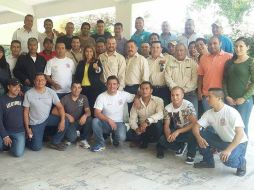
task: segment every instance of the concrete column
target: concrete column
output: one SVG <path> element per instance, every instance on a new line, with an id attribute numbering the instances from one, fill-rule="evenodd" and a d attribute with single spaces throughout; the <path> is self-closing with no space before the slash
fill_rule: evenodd
<path id="1" fill-rule="evenodd" d="M 131 35 L 132 21 L 132 5 L 131 1 L 125 1 L 123 2 L 117 2 L 115 8 L 116 6 L 116 22 L 121 22 L 123 24 L 124 30 L 124 35 L 128 40 L 132 34 Z"/>

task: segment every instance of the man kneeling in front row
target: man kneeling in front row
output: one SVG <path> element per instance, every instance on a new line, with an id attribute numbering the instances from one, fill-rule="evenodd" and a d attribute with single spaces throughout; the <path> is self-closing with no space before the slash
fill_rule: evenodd
<path id="1" fill-rule="evenodd" d="M 162 127 L 163 109 L 164 107 L 163 100 L 160 98 L 152 95 L 153 90 L 151 82 L 145 81 L 140 84 L 140 92 L 141 96 L 139 100 L 141 105 L 140 104 L 140 108 L 136 108 L 135 106 L 132 106 L 130 113 L 130 120 L 129 118 L 130 129 L 127 134 L 128 139 L 132 141 L 131 146 L 135 145 L 134 144 L 134 143 L 139 144 L 140 148 L 147 148 L 149 142 L 157 142 L 159 139 L 162 133 Z"/>
<path id="2" fill-rule="evenodd" d="M 164 135 L 160 139 L 157 145 L 157 158 L 164 158 L 164 149 L 168 148 L 174 150 L 176 156 L 182 156 L 188 143 L 188 147 L 186 163 L 189 164 L 194 164 L 194 158 L 196 154 L 196 148 L 197 146 L 191 130 L 193 125 L 197 122 L 196 117 L 195 109 L 192 103 L 184 99 L 183 100 L 184 94 L 184 90 L 180 87 L 177 86 L 171 89 L 171 103 L 165 107 L 164 114 Z"/>
<path id="3" fill-rule="evenodd" d="M 215 168 L 215 163 L 211 147 L 213 147 L 221 151 L 220 156 L 221 161 L 227 166 L 234 168 L 237 168 L 236 175 L 239 176 L 244 176 L 246 173 L 246 161 L 245 156 L 247 144 L 247 137 L 244 131 L 244 125 L 240 115 L 237 110 L 223 103 L 224 95 L 223 90 L 219 88 L 209 88 L 207 100 L 212 109 L 206 111 L 198 122 L 193 128 L 193 133 L 196 138 L 198 144 L 200 148 L 200 151 L 203 156 L 203 160 L 201 162 L 193 164 L 195 168 Z M 204 130 L 200 131 L 200 127 L 205 127 L 211 126 L 215 131 L 215 133 L 208 130 Z"/>
<path id="4" fill-rule="evenodd" d="M 113 141 L 113 145 L 117 147 L 120 143 L 126 139 L 126 127 L 123 121 L 124 104 L 131 103 L 134 99 L 135 95 L 131 94 L 127 92 L 118 90 L 120 84 L 118 78 L 115 76 L 108 76 L 106 84 L 108 90 L 100 94 L 97 98 L 94 106 L 95 110 L 94 112 L 95 116 L 92 122 L 92 127 L 95 138 L 96 143 L 91 149 L 91 151 L 96 152 L 101 151 L 105 149 L 105 141 L 103 137 L 104 134 L 108 134 L 112 133 Z"/>

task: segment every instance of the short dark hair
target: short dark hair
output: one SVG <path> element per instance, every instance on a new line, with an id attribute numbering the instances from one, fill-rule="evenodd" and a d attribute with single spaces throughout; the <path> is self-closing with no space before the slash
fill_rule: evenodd
<path id="1" fill-rule="evenodd" d="M 28 39 L 27 43 L 29 46 L 29 43 L 33 42 L 37 42 L 38 45 L 38 40 L 36 38 L 32 37 Z"/>
<path id="2" fill-rule="evenodd" d="M 66 48 L 65 42 L 61 39 L 57 39 L 56 42 L 55 47 L 59 44 L 64 44 Z"/>
<path id="3" fill-rule="evenodd" d="M 80 84 L 81 86 L 81 82 L 77 80 L 73 80 L 71 84 L 71 86 L 72 88 L 74 84 Z"/>
<path id="4" fill-rule="evenodd" d="M 77 36 L 73 36 L 71 42 L 76 39 L 80 41 L 80 38 Z"/>
<path id="5" fill-rule="evenodd" d="M 140 89 L 142 85 L 149 85 L 152 90 L 153 88 L 153 87 L 151 83 L 152 82 L 147 81 L 143 81 L 140 85 Z"/>
<path id="6" fill-rule="evenodd" d="M 97 24 L 101 23 L 105 24 L 103 20 L 102 19 L 98 19 L 100 20 L 97 20 Z"/>
<path id="7" fill-rule="evenodd" d="M 51 42 L 49 43 L 53 44 L 53 40 L 47 37 L 46 37 L 43 42 L 43 45 L 47 43 L 47 42 Z"/>
<path id="8" fill-rule="evenodd" d="M 155 33 L 151 33 L 149 37 L 149 42 L 152 36 L 157 36 L 159 40 L 160 37 L 159 34 Z"/>
<path id="9" fill-rule="evenodd" d="M 193 43 L 195 45 L 196 42 L 195 41 L 191 41 L 188 46 L 188 49 Z"/>
<path id="10" fill-rule="evenodd" d="M 48 18 L 44 20 L 44 24 L 47 22 L 51 22 L 53 25 L 53 21 L 50 19 Z"/>
<path id="11" fill-rule="evenodd" d="M 36 78 L 36 77 L 40 76 L 44 76 L 45 80 L 46 79 L 46 75 L 44 73 L 40 72 L 39 72 L 35 74 L 35 80 Z"/>
<path id="12" fill-rule="evenodd" d="M 107 78 L 107 83 L 111 80 L 116 80 L 119 85 L 120 83 L 120 82 L 118 78 L 114 75 L 112 75 Z"/>
<path id="13" fill-rule="evenodd" d="M 114 27 L 119 26 L 122 28 L 123 28 L 123 24 L 119 22 L 118 22 L 114 24 Z"/>
<path id="14" fill-rule="evenodd" d="M 135 40 L 130 39 L 130 40 L 127 41 L 126 44 L 130 43 L 134 43 L 137 47 L 137 44 Z"/>
<path id="15" fill-rule="evenodd" d="M 14 43 L 18 43 L 21 47 L 21 42 L 18 40 L 12 40 L 11 43 L 12 46 Z"/>
<path id="16" fill-rule="evenodd" d="M 150 43 L 151 47 L 154 43 L 155 44 L 159 43 L 161 47 L 161 41 L 154 41 Z"/>
<path id="17" fill-rule="evenodd" d="M 139 16 L 139 17 L 136 18 L 137 21 L 138 19 L 143 21 L 144 23 L 144 18 Z"/>
<path id="18" fill-rule="evenodd" d="M 243 41 L 246 46 L 249 46 L 250 44 L 250 40 L 248 38 L 244 37 L 239 37 L 235 42 L 235 43 L 239 41 Z"/>
<path id="19" fill-rule="evenodd" d="M 223 101 L 224 97 L 224 92 L 222 88 L 210 88 L 209 87 L 208 92 L 212 92 L 215 96 L 222 99 Z"/>
<path id="20" fill-rule="evenodd" d="M 113 36 L 109 36 L 106 40 L 107 43 L 109 41 L 107 40 L 114 39 L 115 41 L 115 37 Z"/>
<path id="21" fill-rule="evenodd" d="M 25 20 L 28 16 L 29 17 L 35 18 L 32 16 L 34 15 L 28 14 L 24 17 Z"/>
<path id="22" fill-rule="evenodd" d="M 197 38 L 195 42 L 197 43 L 199 41 L 203 41 L 204 44 L 207 44 L 207 40 L 204 38 Z"/>
<path id="23" fill-rule="evenodd" d="M 81 26 L 81 30 L 84 26 L 89 26 L 89 30 L 91 27 L 90 23 L 86 22 L 83 22 Z"/>

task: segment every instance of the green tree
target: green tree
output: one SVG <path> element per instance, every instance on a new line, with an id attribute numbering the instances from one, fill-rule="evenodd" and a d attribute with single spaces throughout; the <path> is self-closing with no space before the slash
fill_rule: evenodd
<path id="1" fill-rule="evenodd" d="M 252 9 L 254 6 L 254 0 L 194 0 L 193 2 L 193 6 L 197 9 L 201 9 L 208 6 L 212 4 L 216 4 L 218 5 L 220 9 L 218 13 L 219 14 L 224 16 L 228 18 L 229 22 L 232 26 L 236 24 L 241 23 L 244 15 L 248 14 Z"/>

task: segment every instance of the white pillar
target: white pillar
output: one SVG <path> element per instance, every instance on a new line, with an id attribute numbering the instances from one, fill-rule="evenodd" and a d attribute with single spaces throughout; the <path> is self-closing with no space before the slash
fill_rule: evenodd
<path id="1" fill-rule="evenodd" d="M 117 2 L 116 5 L 116 22 L 121 22 L 123 25 L 124 31 L 124 35 L 128 40 L 132 34 L 131 35 L 132 21 L 132 5 L 131 1 L 125 1 L 123 2 Z"/>

